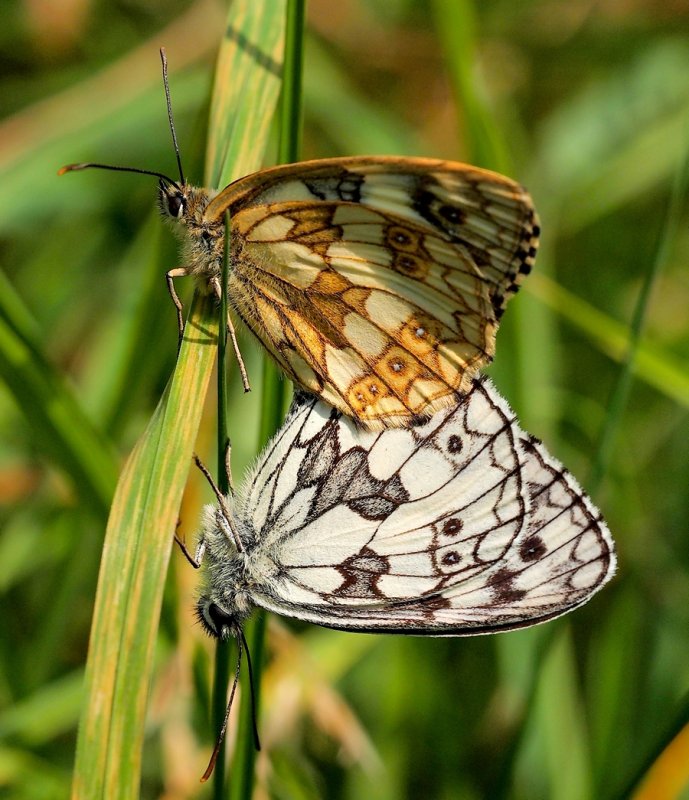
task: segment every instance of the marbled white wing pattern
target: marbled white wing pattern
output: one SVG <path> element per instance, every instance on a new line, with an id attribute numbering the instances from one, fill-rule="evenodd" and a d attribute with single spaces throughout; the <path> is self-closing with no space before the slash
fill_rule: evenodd
<path id="1" fill-rule="evenodd" d="M 201 536 L 206 580 L 199 604 L 200 617 L 215 634 L 239 625 L 253 605 L 330 627 L 361 631 L 440 635 L 467 635 L 519 628 L 552 619 L 584 603 L 613 576 L 615 561 L 613 542 L 600 514 L 572 477 L 536 439 L 521 431 L 510 408 L 488 380 L 475 380 L 471 392 L 454 408 L 439 412 L 422 425 L 376 432 L 364 431 L 319 400 L 298 396 L 283 426 L 261 456 L 231 512 L 231 522 L 243 545 L 238 554 L 222 511 L 208 506 Z"/>
<path id="2" fill-rule="evenodd" d="M 540 231 L 530 198 L 522 187 L 501 175 L 458 163 L 419 158 L 357 157 L 304 162 L 261 171 L 232 183 L 212 199 L 205 190 L 162 186 L 161 205 L 187 229 L 187 273 L 217 279 L 222 258 L 225 212 L 230 211 L 232 260 L 228 294 L 234 309 L 293 381 L 371 429 L 407 425 L 410 419 L 451 405 L 470 387 L 472 377 L 493 358 L 496 329 L 507 302 L 533 265 Z"/>

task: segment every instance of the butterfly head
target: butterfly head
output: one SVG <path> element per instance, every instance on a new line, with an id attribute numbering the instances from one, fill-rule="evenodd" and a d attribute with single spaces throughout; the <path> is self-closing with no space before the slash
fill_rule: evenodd
<path id="1" fill-rule="evenodd" d="M 208 223 L 204 220 L 203 213 L 211 198 L 211 194 L 208 190 L 192 186 L 186 183 L 180 183 L 161 177 L 159 181 L 158 198 L 159 209 L 164 217 L 180 222 L 189 227 L 193 234 L 202 235 L 204 230 L 208 229 Z"/>

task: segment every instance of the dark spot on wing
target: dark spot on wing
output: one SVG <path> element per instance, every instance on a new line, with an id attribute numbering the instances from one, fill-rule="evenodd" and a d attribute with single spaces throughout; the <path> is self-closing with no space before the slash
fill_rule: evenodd
<path id="1" fill-rule="evenodd" d="M 515 588 L 513 582 L 517 574 L 506 568 L 501 568 L 488 580 L 488 584 L 493 591 L 496 602 L 507 604 L 521 600 L 526 595 L 525 591 Z"/>
<path id="2" fill-rule="evenodd" d="M 448 439 L 447 448 L 450 453 L 455 454 L 461 452 L 463 444 L 461 439 L 462 438 L 453 433 Z"/>
<path id="3" fill-rule="evenodd" d="M 342 562 L 337 568 L 343 579 L 343 583 L 332 593 L 336 595 L 348 597 L 367 598 L 381 597 L 382 593 L 377 587 L 377 583 L 380 576 L 390 571 L 390 565 L 387 558 L 376 553 L 365 546 L 360 552 Z"/>
<path id="4" fill-rule="evenodd" d="M 547 548 L 540 536 L 535 534 L 530 536 L 520 545 L 519 552 L 523 561 L 535 561 L 540 559 L 547 553 Z"/>
<path id="5" fill-rule="evenodd" d="M 453 517 L 446 520 L 443 525 L 442 531 L 444 535 L 450 536 L 454 536 L 460 533 L 462 529 L 462 520 Z"/>

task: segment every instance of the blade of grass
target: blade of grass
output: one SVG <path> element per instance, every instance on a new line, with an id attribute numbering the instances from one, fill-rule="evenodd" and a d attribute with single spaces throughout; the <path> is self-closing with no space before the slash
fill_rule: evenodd
<path id="1" fill-rule="evenodd" d="M 468 158 L 472 163 L 500 171 L 509 171 L 511 161 L 501 132 L 481 90 L 477 74 L 476 43 L 476 16 L 472 0 L 433 0 L 431 6 L 433 14 L 435 32 L 442 46 L 445 62 L 452 84 L 456 107 L 462 110 L 461 122 L 464 126 L 468 149 Z"/>
<path id="2" fill-rule="evenodd" d="M 231 4 L 216 67 L 215 80 L 211 105 L 205 174 L 207 185 L 222 186 L 250 171 L 258 169 L 270 128 L 273 112 L 280 89 L 283 56 L 284 0 L 265 3 L 242 0 Z"/>
<path id="3" fill-rule="evenodd" d="M 284 2 L 262 4 L 246 0 L 232 3 L 228 16 L 225 34 L 218 57 L 210 115 L 206 165 L 206 179 L 212 185 L 221 185 L 258 169 L 268 137 L 273 113 L 279 97 L 284 42 Z M 219 731 L 225 714 L 231 643 L 219 641 L 216 646 L 212 705 L 215 730 Z M 251 721 L 242 713 L 250 704 L 242 702 L 235 771 L 230 790 L 243 782 L 242 775 L 253 774 L 253 746 Z M 218 401 L 218 478 L 220 488 L 225 491 L 224 447 L 227 440 L 227 390 L 225 370 L 219 368 Z M 216 763 L 213 781 L 214 798 L 222 798 L 225 791 L 225 751 L 223 747 Z M 260 675 L 261 648 L 249 639 L 257 669 Z M 251 760 L 250 766 L 243 768 L 247 758 Z M 223 278 L 223 296 L 227 285 Z"/>
<path id="4" fill-rule="evenodd" d="M 453 85 L 456 105 L 466 134 L 470 159 L 486 167 L 513 175 L 510 152 L 503 132 L 477 80 L 477 61 L 476 5 L 470 0 L 433 0 L 435 28 L 441 42 Z M 543 432 L 543 421 L 554 417 L 553 376 L 557 371 L 559 338 L 553 315 L 548 308 L 523 294 L 509 311 L 498 338 L 495 368 L 508 376 L 514 401 L 525 419 L 537 418 Z M 553 663 L 551 681 L 543 684 L 543 664 L 552 657 L 555 636 L 549 631 L 543 634 L 525 638 L 497 637 L 495 641 L 496 654 L 501 671 L 500 682 L 512 696 L 519 698 L 523 710 L 512 730 L 491 790 L 498 797 L 508 796 L 515 776 L 515 768 L 534 714 L 546 711 L 559 686 L 565 686 L 569 693 L 568 699 L 574 708 L 578 702 L 571 678 L 575 668 L 570 652 L 566 648 Z M 570 732 L 578 741 L 582 757 L 573 767 L 571 777 L 585 785 L 591 777 L 582 729 L 573 725 Z M 551 763 L 560 750 L 561 740 L 546 739 L 542 757 Z M 526 655 L 531 666 L 521 674 L 507 666 Z M 540 277 L 549 262 L 546 253 L 540 252 L 537 272 Z"/>
<path id="5" fill-rule="evenodd" d="M 544 771 L 549 782 L 546 795 L 554 800 L 578 800 L 595 796 L 592 792 L 591 757 L 576 660 L 572 633 L 570 624 L 563 624 L 554 638 L 539 673 L 539 696 L 536 700 L 533 722 L 537 728 L 538 736 L 546 740 L 542 747 L 547 760 Z"/>
<path id="6" fill-rule="evenodd" d="M 122 136 L 120 124 L 135 108 L 140 122 L 139 130 L 148 129 L 154 118 L 162 136 L 164 123 L 156 106 L 156 116 L 152 116 L 152 97 L 159 101 L 160 71 L 151 55 L 163 42 L 174 57 L 173 70 L 177 71 L 202 60 L 216 44 L 220 22 L 217 2 L 201 0 L 192 4 L 187 12 L 177 17 L 167 26 L 110 65 L 67 89 L 28 106 L 0 124 L 0 178 L 7 189 L 13 193 L 15 201 L 0 220 L 0 228 L 6 230 L 34 216 L 38 210 L 52 218 L 65 210 L 65 197 L 74 197 L 54 175 L 58 165 L 75 160 L 75 155 L 93 152 Z M 89 208 L 86 198 L 93 200 L 87 185 L 81 208 Z M 43 201 L 37 207 L 34 194 L 39 191 Z M 33 192 L 25 192 L 26 186 L 32 186 Z"/>
<path id="7" fill-rule="evenodd" d="M 106 537 L 87 667 L 86 701 L 80 724 L 73 787 L 73 797 L 137 797 L 146 704 L 165 573 L 176 519 L 215 355 L 219 316 L 211 298 L 195 296 L 175 372 L 155 414 L 122 473 Z M 236 159 L 231 168 L 244 172 L 258 166 L 266 142 L 268 126 L 278 92 L 278 79 L 255 63 L 255 53 L 270 53 L 278 59 L 281 38 L 275 36 L 270 13 L 262 21 L 254 4 L 244 1 L 232 5 L 229 30 L 221 48 L 220 63 L 233 63 L 232 53 L 243 48 L 230 78 L 220 70 L 216 76 L 216 98 L 224 99 L 229 84 L 245 88 L 248 83 L 255 89 L 233 93 L 238 104 L 243 103 L 245 127 L 237 127 L 229 150 Z M 246 42 L 253 42 L 247 54 Z"/>
<path id="8" fill-rule="evenodd" d="M 280 123 L 278 157 L 280 163 L 290 163 L 298 160 L 300 147 L 302 111 L 301 105 L 305 14 L 305 0 L 287 0 L 285 12 L 285 45 L 283 79 L 280 107 Z M 253 792 L 256 752 L 250 736 L 252 707 L 248 697 L 249 683 L 245 678 L 240 714 L 240 731 L 234 763 L 234 773 L 230 791 L 232 800 L 251 797 Z M 272 361 L 265 357 L 263 375 L 261 420 L 259 446 L 263 447 L 282 422 L 285 391 L 289 385 L 280 376 Z M 260 706 L 260 688 L 265 640 L 266 619 L 263 611 L 257 611 L 244 629 L 249 651 L 253 654 L 255 704 L 256 714 Z"/>
<path id="9" fill-rule="evenodd" d="M 667 791 L 673 778 L 675 788 L 684 788 L 686 779 L 686 756 L 689 720 L 689 692 L 679 701 L 677 715 L 671 720 L 666 729 L 645 758 L 640 759 L 631 778 L 621 790 L 610 795 L 615 800 L 625 800 L 630 797 L 636 800 L 651 800 L 655 798 L 684 796 L 679 793 L 665 794 L 663 790 Z M 677 785 L 677 778 L 685 779 L 681 787 Z"/>
<path id="10" fill-rule="evenodd" d="M 117 461 L 110 443 L 96 427 L 80 405 L 76 395 L 45 357 L 40 346 L 35 323 L 4 274 L 0 271 L 0 374 L 29 423 L 37 446 L 45 451 L 65 472 L 79 489 L 79 496 L 101 520 L 106 517 L 116 482 Z"/>
<path id="11" fill-rule="evenodd" d="M 304 48 L 305 12 L 306 0 L 288 0 L 286 12 L 285 49 L 282 90 L 280 105 L 280 131 L 278 149 L 278 163 L 291 163 L 297 161 L 300 155 L 302 130 L 302 96 Z"/>
<path id="12" fill-rule="evenodd" d="M 88 655 L 84 708 L 79 727 L 73 787 L 73 798 L 133 798 L 138 797 L 146 705 L 165 576 L 179 510 L 216 349 L 218 321 L 212 298 L 198 295 L 193 301 L 176 368 L 150 423 L 122 470 L 106 533 Z"/>
<path id="13" fill-rule="evenodd" d="M 432 6 L 435 32 L 442 46 L 444 59 L 452 85 L 460 125 L 464 134 L 462 144 L 469 162 L 514 176 L 514 165 L 506 137 L 481 81 L 479 66 L 476 5 L 470 0 L 433 0 Z M 511 398 L 527 421 L 533 417 L 541 422 L 553 417 L 554 393 L 551 389 L 556 368 L 558 339 L 551 314 L 539 304 L 522 295 L 512 303 L 498 338 L 495 371 L 502 374 L 501 385 L 511 385 Z M 541 274 L 549 261 L 541 247 L 536 268 Z M 518 138 L 510 130 L 510 140 Z"/>
<path id="14" fill-rule="evenodd" d="M 532 294 L 549 306 L 559 315 L 573 326 L 591 338 L 600 349 L 615 361 L 622 361 L 630 349 L 631 333 L 627 326 L 617 321 L 566 289 L 546 275 L 534 273 L 529 279 L 524 291 Z M 638 378 L 683 406 L 689 406 L 689 365 L 649 343 L 639 341 L 631 369 Z"/>
<path id="15" fill-rule="evenodd" d="M 675 175 L 668 210 L 656 254 L 645 275 L 631 322 L 628 349 L 626 354 L 610 399 L 589 479 L 589 487 L 593 492 L 598 487 L 608 467 L 627 404 L 632 383 L 634 363 L 638 353 L 641 336 L 653 288 L 658 276 L 668 257 L 671 245 L 675 240 L 689 184 L 689 150 L 686 150 L 682 164 Z"/>
<path id="16" fill-rule="evenodd" d="M 221 492 L 226 496 L 230 491 L 230 484 L 226 461 L 227 449 L 229 445 L 228 424 L 228 379 L 226 353 L 227 347 L 227 337 L 228 299 L 227 294 L 231 245 L 231 234 L 230 215 L 226 213 L 224 256 L 221 275 L 221 291 L 220 318 L 222 322 L 218 345 L 217 396 L 217 484 Z M 217 732 L 222 731 L 226 710 L 226 690 L 230 673 L 230 641 L 219 639 L 216 645 L 214 661 L 214 689 L 212 699 L 212 716 L 214 728 Z M 218 752 L 213 779 L 213 797 L 220 799 L 224 793 L 226 762 L 226 748 L 222 747 Z"/>

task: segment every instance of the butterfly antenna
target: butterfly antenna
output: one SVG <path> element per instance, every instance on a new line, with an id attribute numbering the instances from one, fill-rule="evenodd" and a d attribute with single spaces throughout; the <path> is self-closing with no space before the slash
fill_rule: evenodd
<path id="1" fill-rule="evenodd" d="M 232 516 L 222 492 L 213 479 L 208 469 L 195 453 L 193 456 L 196 465 L 205 477 L 217 499 L 221 510 L 231 532 L 233 541 L 239 552 L 244 552 L 244 547 L 240 539 L 232 524 Z"/>
<path id="2" fill-rule="evenodd" d="M 260 752 L 261 748 L 257 724 L 257 718 L 256 695 L 250 651 L 243 630 L 240 628 L 240 634 L 246 655 L 248 669 L 250 690 L 252 724 L 255 749 Z"/>
<path id="3" fill-rule="evenodd" d="M 207 767 L 201 779 L 202 783 L 206 782 L 210 777 L 213 771 L 223 743 L 233 702 L 239 679 L 243 642 L 246 642 L 240 628 L 240 633 L 236 635 L 238 650 L 238 654 L 234 678 L 231 691 L 223 721 L 217 738 L 216 743 Z"/>
<path id="4" fill-rule="evenodd" d="M 71 171 L 77 171 L 92 168 L 114 171 L 127 172 L 155 176 L 168 184 L 180 189 L 179 185 L 173 180 L 164 174 L 154 171 L 131 167 L 127 167 L 88 162 L 65 165 L 57 171 L 59 176 L 63 175 Z"/>
<path id="5" fill-rule="evenodd" d="M 179 171 L 181 184 L 184 185 L 185 181 L 182 166 L 180 152 L 177 139 L 173 116 L 170 92 L 169 87 L 167 61 L 165 50 L 162 46 L 160 52 L 162 65 L 164 88 L 165 92 L 168 116 L 171 133 Z"/>

